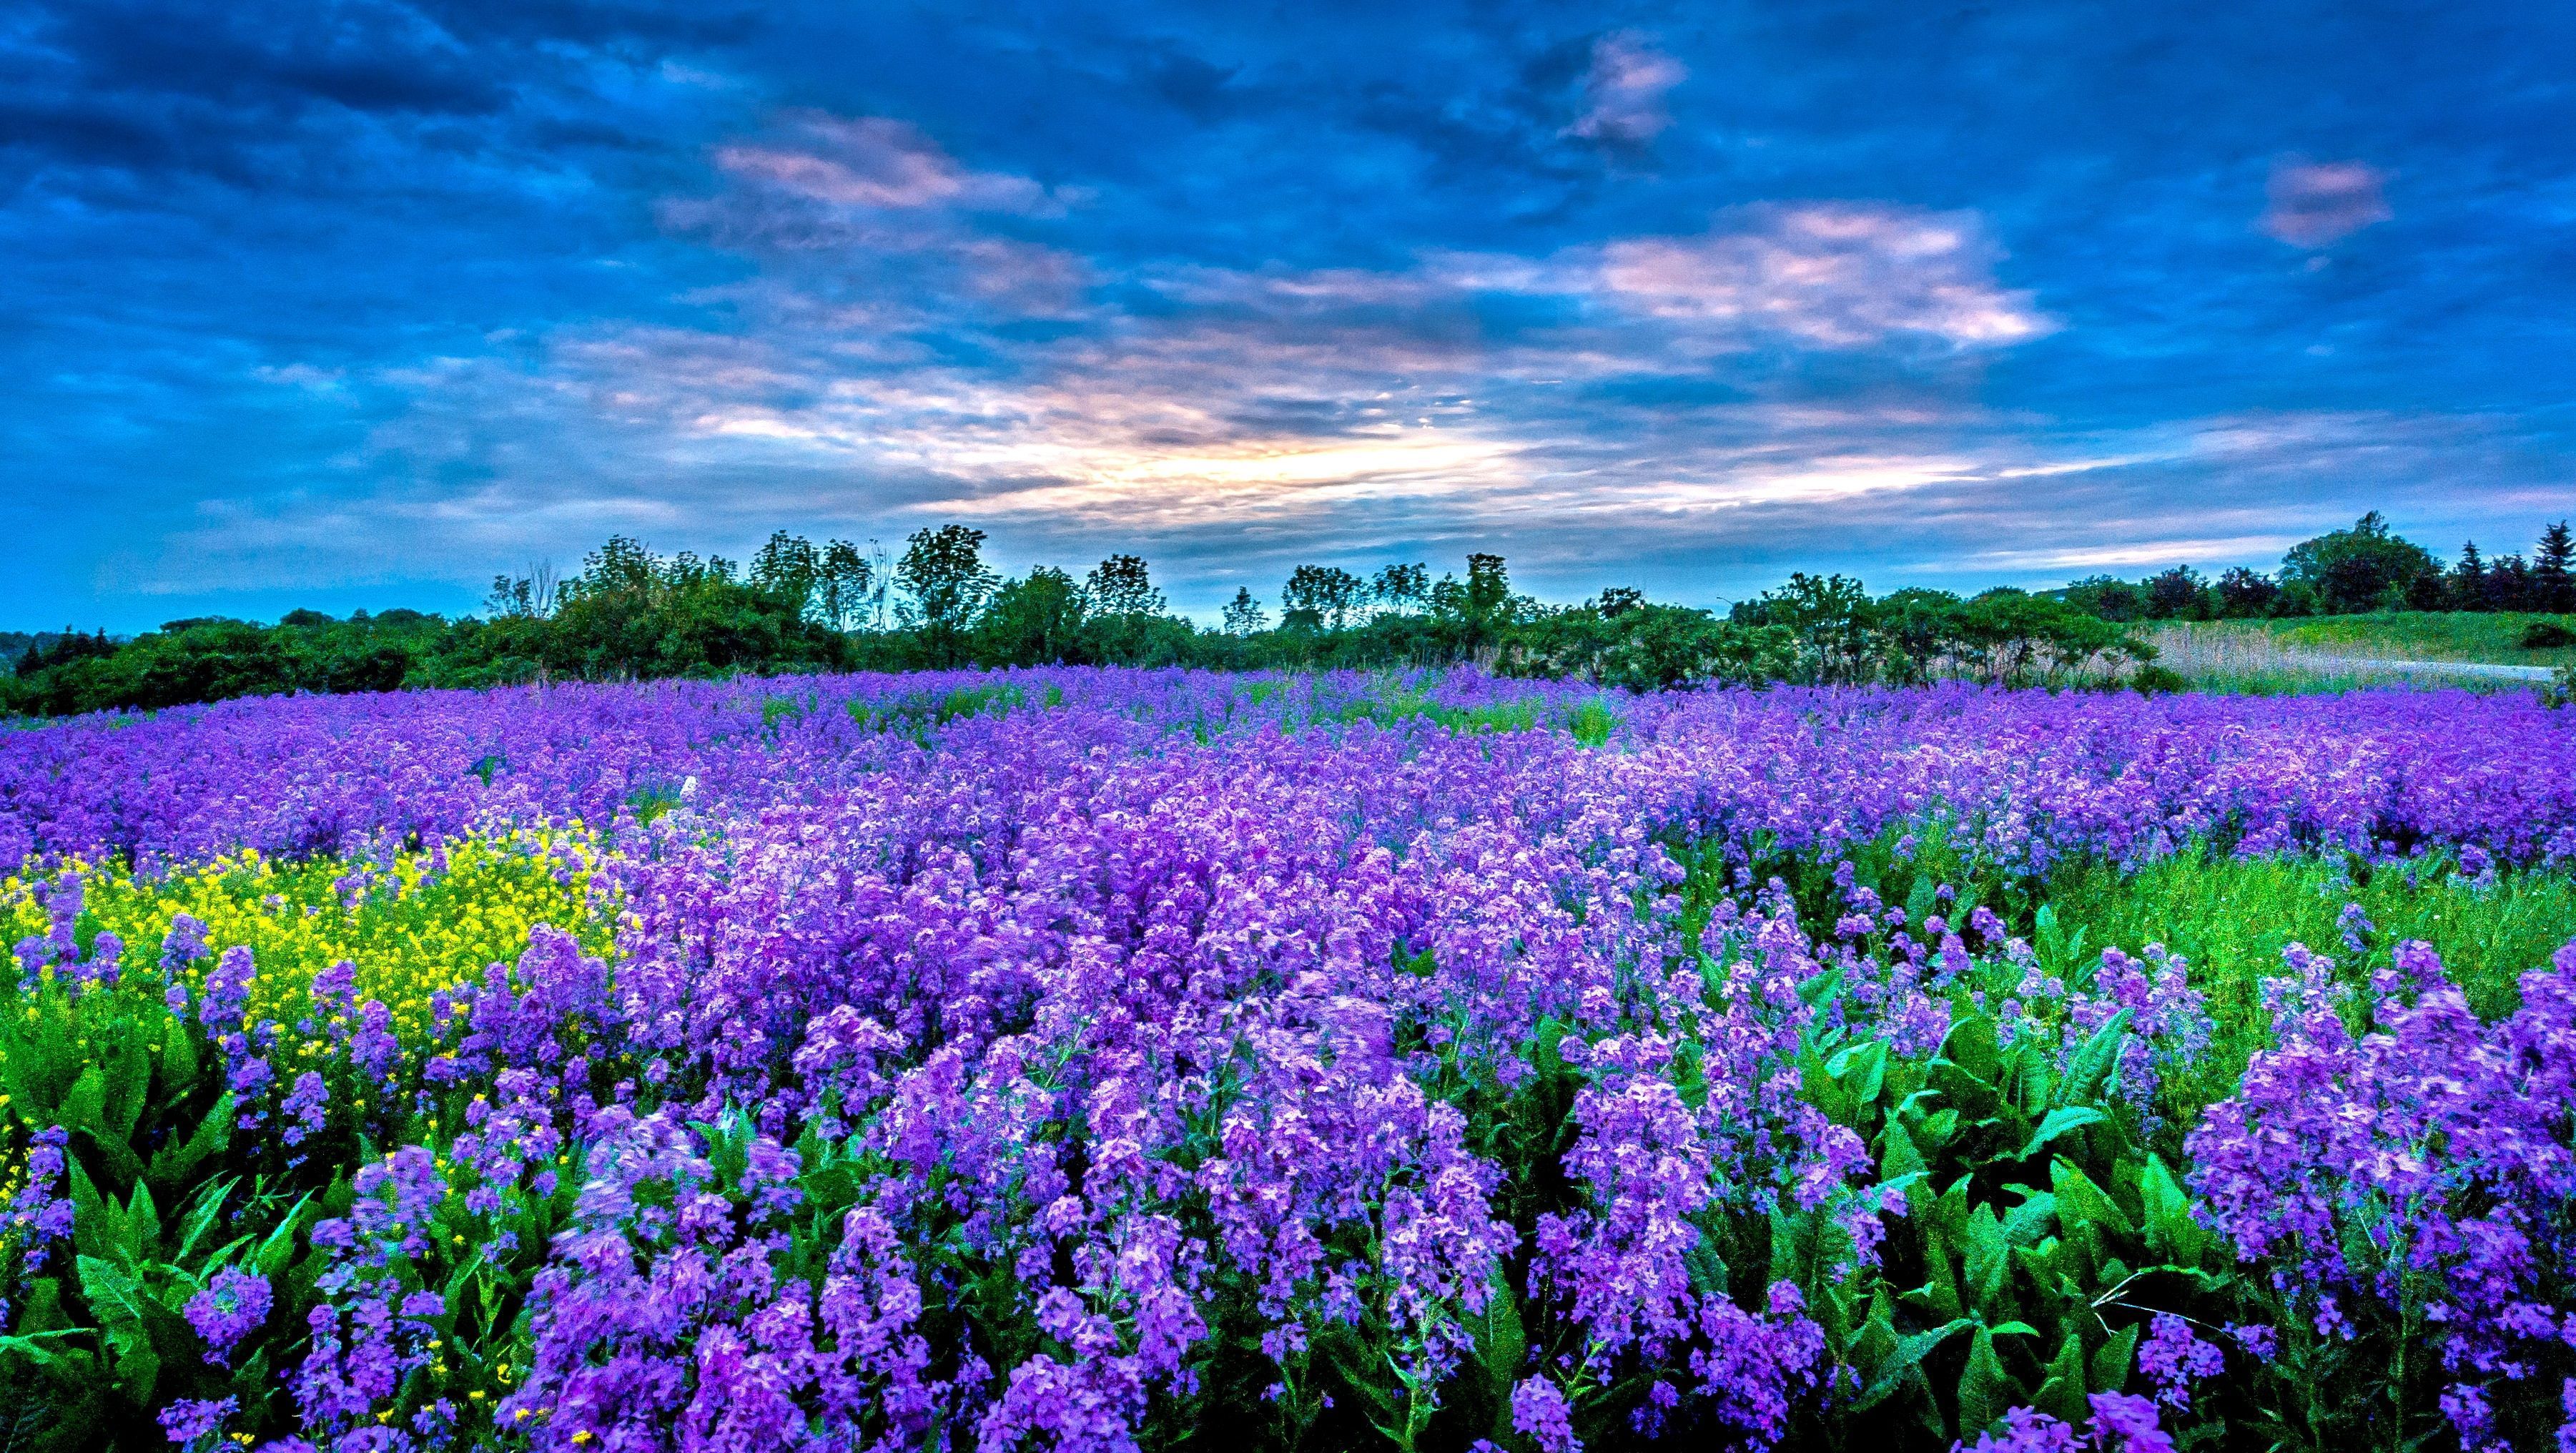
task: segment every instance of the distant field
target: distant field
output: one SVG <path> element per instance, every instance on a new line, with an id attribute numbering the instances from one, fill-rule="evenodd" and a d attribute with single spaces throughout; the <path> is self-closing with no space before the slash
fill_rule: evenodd
<path id="1" fill-rule="evenodd" d="M 2301 620 L 2170 623 L 2152 628 L 2147 635 L 2160 651 L 2158 663 L 2204 688 L 2265 693 L 2333 690 L 2392 684 L 2463 686 L 2475 689 L 2522 689 L 2531 684 L 2517 673 L 2442 670 L 2445 664 L 2546 670 L 2576 664 L 2576 648 L 2529 649 L 2520 644 L 2533 624 L 2554 620 L 2576 630 L 2576 617 L 2518 613 L 2392 612 Z"/>

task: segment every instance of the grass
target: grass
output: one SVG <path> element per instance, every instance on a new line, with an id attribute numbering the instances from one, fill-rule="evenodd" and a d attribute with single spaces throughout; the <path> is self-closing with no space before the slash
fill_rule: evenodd
<path id="1" fill-rule="evenodd" d="M 2364 615 L 2271 621 L 2175 622 L 2152 627 L 2146 634 L 2159 650 L 2157 663 L 2203 689 L 2265 694 L 2341 690 L 2394 685 L 2461 687 L 2489 691 L 2530 689 L 2531 682 L 2466 672 L 2372 667 L 2375 661 L 2482 664 L 2548 668 L 2576 665 L 2576 648 L 2526 649 L 2520 642 L 2532 624 L 2552 620 L 2576 626 L 2576 617 L 2515 613 L 2383 612 Z"/>
<path id="2" fill-rule="evenodd" d="M 2260 997 L 2263 980 L 2283 975 L 2282 950 L 2295 941 L 2337 961 L 2338 978 L 2358 989 L 2387 964 L 2398 941 L 2417 938 L 2432 944 L 2475 1011 L 2490 1019 L 2510 1012 L 2519 1003 L 2518 976 L 2549 964 L 2553 952 L 2576 937 L 2576 875 L 2560 872 L 2515 872 L 2484 885 L 2456 874 L 2445 861 L 2385 868 L 2298 856 L 2237 860 L 2177 856 L 2126 873 L 2093 864 L 2059 875 L 2047 893 L 2062 926 L 2084 934 L 2086 954 L 2111 945 L 2136 956 L 2154 941 L 2190 961 L 2189 980 L 2207 996 L 2218 1032 L 2209 1059 L 2200 1069 L 2197 1101 L 2221 1098 L 2235 1085 L 2248 1057 L 2270 1039 L 2270 1019 Z M 2374 927 L 2360 956 L 2348 950 L 2340 919 L 2347 903 L 2359 905 Z"/>

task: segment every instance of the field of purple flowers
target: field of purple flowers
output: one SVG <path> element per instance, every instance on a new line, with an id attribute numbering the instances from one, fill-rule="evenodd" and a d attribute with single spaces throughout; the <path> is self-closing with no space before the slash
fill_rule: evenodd
<path id="1" fill-rule="evenodd" d="M 255 701 L 0 734 L 0 909 L 18 960 L 0 1004 L 0 1449 L 561 1450 L 1368 1448 L 2576 1448 L 2576 715 L 2515 695 L 2395 692 L 2270 699 L 1889 689 L 1629 694 L 1473 677 L 1250 677 L 1064 669 Z M 2153 886 L 2181 909 L 2151 937 L 2107 926 Z M 2268 962 L 2197 955 L 2269 923 Z"/>

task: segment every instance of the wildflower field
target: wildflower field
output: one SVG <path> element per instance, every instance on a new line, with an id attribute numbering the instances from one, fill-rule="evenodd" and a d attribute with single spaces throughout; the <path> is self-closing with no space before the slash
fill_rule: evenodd
<path id="1" fill-rule="evenodd" d="M 2576 1449 L 2576 717 L 2523 693 L 2389 692 L 2274 698 L 1792 688 L 1637 695 L 1473 676 L 1243 676 L 1066 668 L 242 701 L 0 733 L 0 924 L 17 957 L 0 994 L 0 1450 L 1246 1449 Z"/>

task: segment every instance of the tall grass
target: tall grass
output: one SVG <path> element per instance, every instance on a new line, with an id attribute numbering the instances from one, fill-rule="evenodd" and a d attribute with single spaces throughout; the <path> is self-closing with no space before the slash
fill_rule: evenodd
<path id="1" fill-rule="evenodd" d="M 2464 669 L 2475 664 L 2523 666 L 2549 665 L 2572 652 L 2524 651 L 2507 643 L 2518 640 L 2518 633 L 2409 626 L 2374 631 L 2374 623 L 2403 622 L 2403 616 L 2371 616 L 2307 622 L 2175 622 L 2159 626 L 2147 635 L 2159 652 L 2155 663 L 2201 689 L 2260 694 L 2285 694 L 2395 686 L 2454 687 L 2482 691 L 2530 690 L 2534 681 Z M 2503 617 L 2459 617 L 2477 622 Z"/>

